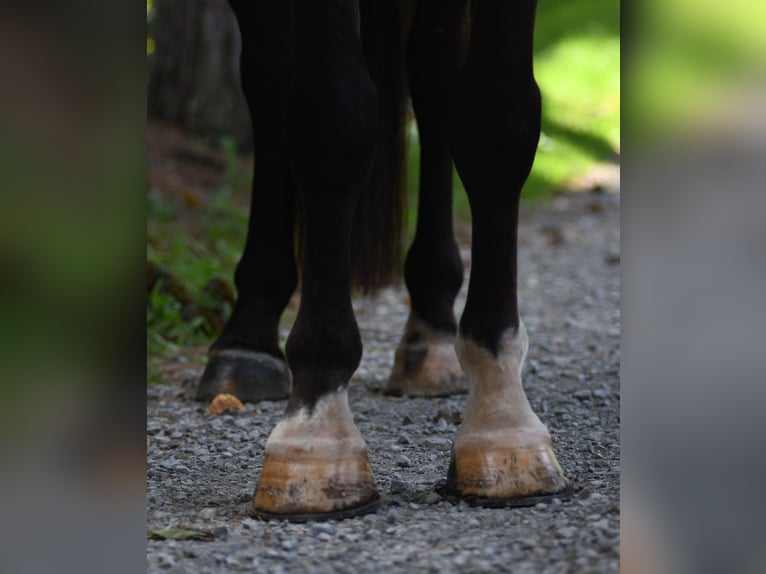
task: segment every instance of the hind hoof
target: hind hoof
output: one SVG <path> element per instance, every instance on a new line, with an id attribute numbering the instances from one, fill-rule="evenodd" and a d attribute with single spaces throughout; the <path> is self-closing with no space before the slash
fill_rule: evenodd
<path id="1" fill-rule="evenodd" d="M 208 402 L 221 393 L 231 394 L 244 402 L 256 402 L 266 400 L 279 400 L 288 398 L 290 392 L 292 377 L 286 362 L 282 360 L 265 353 L 242 350 L 212 351 L 196 391 L 195 400 Z"/>
<path id="2" fill-rule="evenodd" d="M 438 397 L 468 393 L 468 383 L 458 361 L 452 342 L 416 342 L 418 343 L 400 344 L 396 351 L 394 364 L 390 378 L 384 391 L 384 395 L 399 396 L 406 395 L 412 397 Z"/>

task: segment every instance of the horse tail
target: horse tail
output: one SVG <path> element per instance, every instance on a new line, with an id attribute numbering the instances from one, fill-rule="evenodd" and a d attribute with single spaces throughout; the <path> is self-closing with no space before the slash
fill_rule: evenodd
<path id="1" fill-rule="evenodd" d="M 376 159 L 367 188 L 360 195 L 354 214 L 351 255 L 352 271 L 352 284 L 366 293 L 390 283 L 401 274 L 406 198 L 404 181 L 405 153 L 405 91 L 402 53 L 400 4 L 399 0 L 360 0 L 360 18 L 362 42 L 369 72 L 377 91 L 379 115 L 379 139 Z"/>

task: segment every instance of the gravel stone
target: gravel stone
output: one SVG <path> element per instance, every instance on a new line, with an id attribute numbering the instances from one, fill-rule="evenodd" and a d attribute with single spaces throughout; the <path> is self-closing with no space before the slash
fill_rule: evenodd
<path id="1" fill-rule="evenodd" d="M 222 526 L 214 528 L 213 533 L 216 539 L 225 540 L 228 538 L 229 533 L 229 529 L 225 526 Z"/>
<path id="2" fill-rule="evenodd" d="M 335 530 L 334 526 L 328 522 L 318 522 L 311 525 L 312 532 L 315 534 L 323 533 L 332 534 Z"/>
<path id="3" fill-rule="evenodd" d="M 435 492 L 431 492 L 425 497 L 424 502 L 427 504 L 432 505 L 437 503 L 441 501 L 441 496 Z"/>
<path id="4" fill-rule="evenodd" d="M 464 396 L 431 399 L 382 396 L 408 313 L 406 289 L 401 284 L 353 302 L 365 347 L 362 362 L 349 387 L 349 400 L 356 423 L 368 443 L 371 464 L 382 500 L 376 513 L 344 520 L 300 524 L 256 519 L 249 514 L 253 487 L 262 467 L 264 443 L 284 412 L 284 401 L 268 401 L 248 406 L 244 412 L 214 417 L 190 398 L 194 385 L 184 381 L 199 378 L 203 364 L 188 351 L 167 359 L 189 358 L 181 371 L 147 390 L 147 527 L 157 529 L 182 526 L 214 531 L 214 541 L 147 541 L 148 572 L 307 572 L 316 574 L 371 572 L 511 572 L 523 574 L 579 572 L 619 572 L 620 389 L 619 194 L 598 194 L 599 212 L 587 208 L 596 196 L 585 194 L 561 194 L 553 204 L 522 205 L 519 233 L 519 300 L 530 343 L 523 379 L 531 405 L 551 432 L 554 447 L 564 472 L 572 481 L 576 494 L 526 508 L 483 508 L 443 500 L 433 489 L 447 477 L 452 442 L 468 397 Z M 457 237 L 467 273 L 455 307 L 458 318 L 464 306 L 470 262 L 469 230 L 457 228 Z M 565 242 L 552 246 L 550 229 L 558 229 Z M 615 264 L 605 264 L 605 254 L 615 255 Z M 286 338 L 290 327 L 283 325 L 281 335 Z"/>
<path id="5" fill-rule="evenodd" d="M 158 563 L 160 567 L 164 569 L 168 569 L 172 568 L 175 564 L 175 560 L 171 554 L 165 553 L 158 553 L 156 557 Z"/>

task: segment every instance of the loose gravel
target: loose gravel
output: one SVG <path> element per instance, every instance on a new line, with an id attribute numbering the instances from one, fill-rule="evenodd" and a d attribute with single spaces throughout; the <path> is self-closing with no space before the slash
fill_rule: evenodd
<path id="1" fill-rule="evenodd" d="M 438 399 L 391 398 L 380 394 L 392 365 L 394 351 L 408 315 L 404 286 L 389 288 L 373 298 L 354 300 L 365 347 L 363 361 L 350 386 L 349 397 L 354 419 L 366 439 L 383 504 L 374 514 L 342 521 L 299 524 L 261 521 L 249 515 L 251 496 L 262 465 L 265 441 L 284 411 L 283 401 L 247 405 L 246 411 L 218 416 L 206 415 L 206 406 L 190 400 L 201 367 L 183 356 L 168 358 L 182 368 L 168 369 L 167 385 L 148 386 L 147 479 L 148 528 L 152 530 L 183 526 L 213 532 L 213 541 L 148 540 L 148 572 L 512 572 L 516 573 L 617 572 L 619 568 L 620 387 L 619 195 L 610 193 L 563 194 L 550 204 L 522 207 L 519 266 L 520 308 L 531 342 L 523 379 L 532 407 L 549 428 L 560 463 L 577 490 L 573 497 L 526 508 L 502 509 L 479 508 L 444 501 L 433 489 L 446 477 L 451 441 L 458 428 L 466 396 Z M 464 304 L 467 279 L 457 303 L 458 312 Z M 463 247 L 467 274 L 470 268 L 470 249 Z"/>

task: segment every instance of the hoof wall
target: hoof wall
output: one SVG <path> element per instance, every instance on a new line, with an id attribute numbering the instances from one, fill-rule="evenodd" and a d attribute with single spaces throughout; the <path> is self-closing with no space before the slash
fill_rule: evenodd
<path id="1" fill-rule="evenodd" d="M 253 498 L 253 511 L 255 515 L 265 519 L 285 519 L 293 521 L 340 519 L 366 513 L 375 509 L 379 502 L 379 494 L 366 456 L 337 460 L 328 460 L 316 457 L 309 452 L 267 454 L 262 473 Z"/>
<path id="2" fill-rule="evenodd" d="M 244 402 L 256 402 L 266 400 L 279 400 L 288 398 L 292 379 L 289 369 L 285 361 L 267 354 L 243 350 L 223 350 L 212 352 L 197 388 L 194 400 L 209 401 L 221 393 L 231 394 Z"/>
<path id="3" fill-rule="evenodd" d="M 529 448 L 504 448 L 500 446 L 482 447 L 472 446 L 453 453 L 444 490 L 451 495 L 465 499 L 482 500 L 484 505 L 498 506 L 502 500 L 505 506 L 526 506 L 540 502 L 540 497 L 546 498 L 564 495 L 571 487 L 549 446 Z M 524 499 L 537 499 L 525 502 L 518 502 Z"/>
<path id="4" fill-rule="evenodd" d="M 434 343 L 420 342 L 400 345 L 397 349 L 391 376 L 383 393 L 390 396 L 431 397 L 440 397 L 468 393 L 468 383 L 457 359 L 453 344 L 449 342 Z"/>

